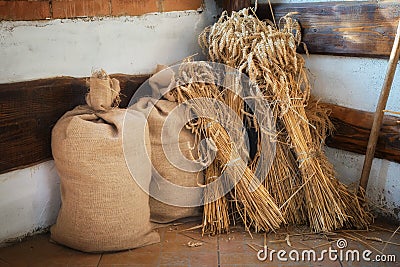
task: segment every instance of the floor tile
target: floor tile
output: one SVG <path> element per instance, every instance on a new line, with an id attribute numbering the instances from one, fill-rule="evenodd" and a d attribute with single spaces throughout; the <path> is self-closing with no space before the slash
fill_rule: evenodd
<path id="1" fill-rule="evenodd" d="M 346 239 L 347 245 L 345 249 L 352 250 L 356 249 L 362 251 L 372 246 L 381 251 L 385 245 L 378 240 L 388 241 L 396 227 L 392 225 L 382 225 L 388 230 L 379 230 L 377 224 L 371 226 L 372 231 L 338 231 L 333 235 L 309 234 L 308 227 L 286 227 L 279 230 L 275 233 L 270 233 L 266 235 L 262 233 L 249 235 L 242 227 L 233 227 L 231 233 L 217 236 L 201 236 L 201 229 L 188 229 L 199 224 L 192 223 L 188 224 L 173 224 L 157 229 L 160 234 L 161 243 L 118 253 L 90 254 L 77 251 L 49 242 L 49 234 L 39 235 L 32 237 L 25 241 L 6 248 L 0 248 L 0 267 L 19 266 L 49 266 L 53 267 L 76 266 L 126 267 L 147 266 L 218 266 L 218 262 L 222 266 L 298 266 L 330 266 L 334 267 L 381 266 L 396 266 L 400 263 L 376 263 L 335 261 L 333 262 L 326 257 L 323 261 L 302 261 L 296 262 L 292 261 L 282 262 L 278 261 L 276 254 L 273 261 L 260 261 L 257 257 L 257 251 L 262 248 L 265 240 L 270 250 L 283 250 L 287 253 L 295 249 L 300 253 L 305 249 L 314 249 L 317 254 L 328 247 L 337 248 L 336 239 L 341 238 Z M 395 234 L 390 241 L 395 244 L 388 244 L 385 249 L 385 254 L 393 254 L 400 260 L 400 234 Z M 196 243 L 200 246 L 190 246 L 188 242 Z M 289 232 L 289 245 L 285 239 Z"/>
<path id="2" fill-rule="evenodd" d="M 99 267 L 110 265 L 132 264 L 145 265 L 157 265 L 159 262 L 159 253 L 154 253 L 142 252 L 138 250 L 131 250 L 129 251 L 114 253 L 105 253 L 101 258 L 99 265 Z"/>
<path id="3" fill-rule="evenodd" d="M 218 255 L 217 251 L 210 251 L 207 253 L 200 253 L 192 252 L 190 256 L 190 266 L 194 267 L 207 266 L 218 266 Z"/>
<path id="4" fill-rule="evenodd" d="M 223 264 L 234 264 L 238 265 L 255 264 L 262 264 L 263 262 L 259 260 L 258 260 L 256 252 L 252 253 L 253 254 L 247 253 L 242 253 L 237 252 L 233 253 L 220 253 L 220 263 Z"/>
<path id="5" fill-rule="evenodd" d="M 189 260 L 190 256 L 186 254 L 175 253 L 171 252 L 162 252 L 161 255 L 160 265 L 175 266 L 188 266 L 189 264 Z"/>
<path id="6" fill-rule="evenodd" d="M 50 237 L 48 233 L 44 235 L 37 235 L 24 242 L 16 244 L 13 246 L 0 249 L 0 258 L 13 266 L 28 266 L 32 267 L 39 266 L 97 266 L 101 255 L 99 254 L 88 254 L 49 242 Z"/>
<path id="7" fill-rule="evenodd" d="M 161 243 L 157 243 L 155 244 L 154 244 L 138 248 L 133 249 L 131 250 L 132 252 L 141 253 L 148 253 L 159 254 L 161 250 Z"/>
<path id="8" fill-rule="evenodd" d="M 383 254 L 388 255 L 395 255 L 397 262 L 376 262 L 375 257 L 381 254 L 377 250 L 382 251 L 384 244 L 366 239 L 361 236 L 365 236 L 369 238 L 377 238 L 376 234 L 370 233 L 365 233 L 356 236 L 353 232 L 352 237 L 344 236 L 343 238 L 347 243 L 346 247 L 343 249 L 344 253 L 347 251 L 358 251 L 360 257 L 360 261 L 353 261 L 350 259 L 346 259 L 345 255 L 341 261 L 343 266 L 357 267 L 358 266 L 394 266 L 397 264 L 399 265 L 400 256 L 400 252 L 398 248 L 392 245 L 388 245 L 383 252 Z M 365 250 L 369 250 L 373 253 L 369 257 L 372 261 L 368 262 L 362 259 L 362 254 Z M 384 233 L 380 233 L 381 239 L 384 240 L 388 240 L 390 235 Z M 350 240 L 354 237 L 360 238 L 361 241 Z M 333 246 L 337 249 L 337 245 Z"/>

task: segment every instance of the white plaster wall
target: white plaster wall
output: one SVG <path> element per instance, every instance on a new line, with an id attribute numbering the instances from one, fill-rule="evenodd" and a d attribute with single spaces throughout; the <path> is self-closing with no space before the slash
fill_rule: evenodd
<path id="1" fill-rule="evenodd" d="M 362 110 L 374 112 L 385 77 L 387 67 L 388 59 L 381 59 L 363 58 L 332 56 L 313 55 L 306 57 L 307 67 L 310 71 L 314 89 L 313 93 L 327 102 Z M 398 70 L 395 75 L 391 91 L 387 105 L 387 109 L 400 111 L 400 64 L 398 64 Z"/>
<path id="2" fill-rule="evenodd" d="M 196 11 L 157 13 L 134 17 L 104 18 L 91 19 L 59 20 L 28 22 L 0 22 L 0 83 L 4 83 L 64 75 L 77 77 L 84 76 L 90 76 L 92 68 L 104 68 L 110 73 L 132 73 L 139 74 L 152 72 L 157 63 L 171 64 L 181 60 L 189 55 L 201 52 L 197 43 L 197 36 L 207 25 L 211 24 L 216 14 L 216 7 L 214 1 L 207 1 L 205 10 L 200 13 Z"/>
<path id="3" fill-rule="evenodd" d="M 0 243 L 5 240 L 23 236 L 28 233 L 44 228 L 54 223 L 57 216 L 60 205 L 59 178 L 55 167 L 53 161 L 49 161 L 37 165 L 33 167 L 15 171 L 0 175 Z"/>
<path id="4" fill-rule="evenodd" d="M 110 73 L 126 73 L 134 74 L 149 73 L 153 71 L 157 63 L 172 64 L 190 55 L 200 52 L 197 42 L 197 36 L 205 27 L 214 21 L 218 12 L 214 0 L 207 0 L 203 12 L 191 11 L 147 14 L 142 16 L 132 17 L 85 19 L 30 22 L 14 22 L 0 21 L 0 83 L 14 82 L 65 75 L 77 77 L 90 76 L 92 69 L 103 68 Z M 59 179 L 52 160 L 32 167 L 7 173 L 0 175 L 0 244 L 9 239 L 14 239 L 44 228 L 55 222 L 60 205 Z"/>

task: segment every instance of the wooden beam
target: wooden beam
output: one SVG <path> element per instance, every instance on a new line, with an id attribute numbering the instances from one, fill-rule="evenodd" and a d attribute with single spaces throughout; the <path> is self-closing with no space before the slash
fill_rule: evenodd
<path id="1" fill-rule="evenodd" d="M 59 77 L 54 78 L 15 83 L 7 84 L 0 84 L 0 173 L 6 172 L 16 169 L 32 165 L 46 160 L 51 159 L 51 132 L 52 128 L 60 117 L 67 111 L 73 109 L 75 106 L 86 103 L 84 99 L 87 92 L 86 82 L 86 78 Z M 116 74 L 112 76 L 118 79 L 123 89 L 121 97 L 121 107 L 126 106 L 135 91 L 150 75 L 133 76 Z"/>
<path id="2" fill-rule="evenodd" d="M 51 129 L 63 114 L 77 105 L 84 104 L 84 98 L 87 92 L 86 82 L 85 78 L 58 77 L 58 78 L 45 79 L 16 83 L 0 84 L 0 173 L 2 173 L 36 164 L 51 158 Z M 331 117 L 336 127 L 336 133 L 326 141 L 329 146 L 358 153 L 364 154 L 367 144 L 370 129 L 372 125 L 373 113 L 360 111 L 330 104 L 326 104 L 332 111 Z M 378 157 L 394 161 L 400 162 L 400 130 L 399 117 L 385 116 L 375 155 Z M 120 80 L 122 97 L 121 107 L 126 107 L 131 97 L 137 89 L 150 75 L 144 75 L 136 76 L 120 74 L 110 75 Z"/>
<path id="3" fill-rule="evenodd" d="M 331 104 L 323 104 L 332 110 L 331 117 L 335 127 L 335 130 L 333 135 L 327 138 L 326 144 L 331 147 L 340 149 L 365 155 L 371 128 L 373 123 L 374 113 L 357 110 Z M 400 163 L 400 117 L 385 115 L 379 136 L 375 153 L 375 157 L 389 160 Z"/>
<path id="4" fill-rule="evenodd" d="M 302 29 L 303 42 L 307 45 L 308 51 L 312 54 L 320 54 L 375 57 L 380 58 L 389 56 L 396 32 L 396 28 L 400 15 L 400 1 L 370 2 L 349 2 L 344 2 L 295 3 L 279 4 L 273 4 L 273 10 L 277 23 L 282 16 L 290 12 L 298 12 L 299 14 L 293 16 L 300 22 Z M 269 4 L 259 4 L 257 14 L 260 19 L 271 19 Z"/>

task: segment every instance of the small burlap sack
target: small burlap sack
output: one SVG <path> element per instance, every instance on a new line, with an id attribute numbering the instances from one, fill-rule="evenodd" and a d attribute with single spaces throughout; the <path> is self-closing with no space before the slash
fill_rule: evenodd
<path id="1" fill-rule="evenodd" d="M 120 90 L 118 81 L 107 77 L 97 78 L 93 76 L 90 80 L 90 90 L 87 100 L 88 106 L 79 106 L 68 112 L 57 122 L 52 132 L 52 152 L 61 181 L 61 192 L 62 204 L 56 223 L 51 229 L 51 237 L 54 241 L 85 252 L 96 252 L 121 250 L 134 248 L 158 242 L 160 239 L 158 233 L 152 232 L 150 220 L 149 195 L 141 189 L 148 190 L 151 177 L 151 164 L 147 153 L 151 151 L 147 125 L 143 114 L 134 111 L 116 108 L 112 108 Z M 110 99 L 104 89 L 113 92 L 114 99 Z M 128 165 L 133 168 L 134 178 L 131 174 Z"/>
<path id="2" fill-rule="evenodd" d="M 190 217 L 201 216 L 202 211 L 200 206 L 192 206 L 196 203 L 200 203 L 202 192 L 200 187 L 204 182 L 204 174 L 202 170 L 196 171 L 200 165 L 196 161 L 198 157 L 196 142 L 194 134 L 186 128 L 182 128 L 184 117 L 179 114 L 180 112 L 174 113 L 173 111 L 178 105 L 178 103 L 165 100 L 158 100 L 151 98 L 141 98 L 132 108 L 141 112 L 146 115 L 149 127 L 151 147 L 152 152 L 151 157 L 153 168 L 153 172 L 150 187 L 150 201 L 151 221 L 159 223 L 167 223 L 180 219 Z M 174 185 L 192 188 L 196 188 L 196 191 L 186 190 Z M 165 203 L 176 203 L 170 205 Z"/>
<path id="3" fill-rule="evenodd" d="M 131 108 L 146 115 L 149 127 L 151 146 L 152 152 L 151 159 L 153 167 L 153 172 L 150 187 L 150 201 L 151 219 L 153 222 L 166 223 L 180 219 L 189 217 L 202 216 L 201 206 L 194 206 L 201 201 L 202 195 L 201 185 L 204 185 L 204 174 L 200 167 L 198 160 L 198 151 L 195 136 L 190 130 L 185 128 L 185 107 L 181 105 L 177 111 L 178 104 L 175 99 L 169 91 L 174 85 L 173 70 L 167 69 L 150 78 L 149 83 L 152 89 L 152 97 L 145 97 L 140 99 Z M 163 70 L 166 66 L 158 65 L 156 72 Z M 186 189 L 178 186 L 188 187 Z M 159 99 L 162 97 L 168 100 Z M 194 187 L 196 190 L 189 189 Z"/>

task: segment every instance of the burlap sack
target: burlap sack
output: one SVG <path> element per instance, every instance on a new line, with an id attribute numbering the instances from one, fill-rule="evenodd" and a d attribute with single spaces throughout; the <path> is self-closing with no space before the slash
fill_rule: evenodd
<path id="1" fill-rule="evenodd" d="M 91 78 L 90 83 L 90 92 L 86 96 L 86 102 L 93 110 L 100 111 L 104 111 L 108 110 L 113 107 L 118 105 L 120 89 L 119 85 L 119 81 L 115 79 L 109 79 L 105 71 L 101 70 L 96 73 L 96 79 Z"/>
<path id="2" fill-rule="evenodd" d="M 190 190 L 185 191 L 172 185 L 176 185 L 200 189 L 199 185 L 204 184 L 204 176 L 203 171 L 194 171 L 200 165 L 195 162 L 198 157 L 196 142 L 194 134 L 189 130 L 183 127 L 185 118 L 180 112 L 172 112 L 178 106 L 178 102 L 173 102 L 166 100 L 158 100 L 151 98 L 142 98 L 130 108 L 142 112 L 147 118 L 149 129 L 152 153 L 151 156 L 153 168 L 152 180 L 150 186 L 150 202 L 151 220 L 160 223 L 165 223 L 188 217 L 201 216 L 202 212 L 201 207 L 192 205 L 199 202 L 202 197 L 202 191 L 198 190 L 194 192 Z M 178 206 L 166 204 L 156 199 L 165 199 L 170 203 L 170 201 L 183 204 Z M 187 159 L 186 163 L 178 166 L 180 162 L 176 162 Z M 168 150 L 172 151 L 167 154 Z"/>
<path id="3" fill-rule="evenodd" d="M 171 94 L 171 90 L 175 85 L 174 74 L 173 70 L 168 67 L 169 66 L 159 64 L 156 68 L 156 72 L 155 70 L 156 75 L 153 75 L 149 80 L 149 84 L 152 89 L 152 97 L 155 99 L 165 98 L 166 99 L 173 102 L 177 102 L 176 101 L 175 97 Z"/>
<path id="4" fill-rule="evenodd" d="M 133 248 L 155 243 L 160 241 L 158 233 L 151 231 L 149 200 L 148 194 L 142 190 L 140 186 L 147 190 L 151 179 L 151 166 L 147 154 L 151 151 L 147 125 L 143 114 L 136 112 L 111 107 L 115 99 L 102 101 L 101 97 L 96 96 L 98 91 L 103 95 L 109 95 L 101 91 L 106 90 L 119 93 L 119 84 L 117 80 L 91 78 L 88 106 L 79 106 L 64 115 L 57 123 L 53 129 L 52 136 L 52 152 L 61 181 L 61 190 L 62 204 L 56 224 L 51 228 L 51 238 L 57 242 L 76 249 L 88 252 L 114 251 Z M 124 151 L 130 167 L 134 168 L 135 180 L 131 175 L 124 157 Z M 139 163 L 140 169 L 133 166 L 134 161 Z M 98 103 L 95 108 L 91 103 Z"/>

